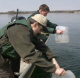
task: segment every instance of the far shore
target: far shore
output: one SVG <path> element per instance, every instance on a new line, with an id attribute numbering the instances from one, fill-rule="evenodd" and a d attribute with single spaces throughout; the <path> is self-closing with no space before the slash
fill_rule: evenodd
<path id="1" fill-rule="evenodd" d="M 57 10 L 55 11 L 51 11 L 48 13 L 80 13 L 80 10 Z M 19 11 L 19 14 L 30 14 L 36 12 L 34 11 Z M 16 14 L 18 12 L 14 11 L 10 11 L 6 12 L 0 12 L 0 14 Z"/>

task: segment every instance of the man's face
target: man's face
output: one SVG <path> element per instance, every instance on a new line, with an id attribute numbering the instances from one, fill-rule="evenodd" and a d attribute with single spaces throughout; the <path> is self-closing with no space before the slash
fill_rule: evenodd
<path id="1" fill-rule="evenodd" d="M 45 16 L 47 16 L 48 12 L 49 11 L 45 11 L 41 10 L 39 11 L 40 13 L 41 14 Z"/>
<path id="2" fill-rule="evenodd" d="M 43 27 L 38 24 L 38 22 L 34 23 L 32 27 L 34 34 L 34 35 L 38 35 L 37 34 L 42 32 L 43 28 Z"/>

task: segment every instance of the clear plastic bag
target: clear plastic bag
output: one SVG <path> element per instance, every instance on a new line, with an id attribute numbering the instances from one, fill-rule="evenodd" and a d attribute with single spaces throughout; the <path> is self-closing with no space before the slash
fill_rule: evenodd
<path id="1" fill-rule="evenodd" d="M 62 30 L 63 32 L 63 34 L 55 34 L 55 39 L 56 43 L 68 43 L 69 41 L 69 34 L 68 30 L 69 28 L 65 26 L 58 26 L 57 25 L 56 30 Z"/>

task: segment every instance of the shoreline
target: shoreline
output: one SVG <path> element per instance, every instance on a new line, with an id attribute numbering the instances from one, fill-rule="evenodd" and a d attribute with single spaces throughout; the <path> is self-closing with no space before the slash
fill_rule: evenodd
<path id="1" fill-rule="evenodd" d="M 55 11 L 51 11 L 48 13 L 80 13 L 80 10 L 57 10 Z M 19 14 L 30 14 L 36 12 L 34 11 L 19 11 Z M 6 12 L 0 12 L 0 14 L 16 14 L 18 12 L 14 11 L 10 11 Z"/>

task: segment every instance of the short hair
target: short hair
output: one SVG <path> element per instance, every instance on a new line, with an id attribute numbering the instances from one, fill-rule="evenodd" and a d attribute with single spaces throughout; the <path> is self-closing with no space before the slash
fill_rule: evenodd
<path id="1" fill-rule="evenodd" d="M 40 5 L 39 10 L 42 9 L 44 11 L 48 11 L 49 12 L 50 11 L 49 7 L 45 4 L 41 4 L 43 5 Z"/>

